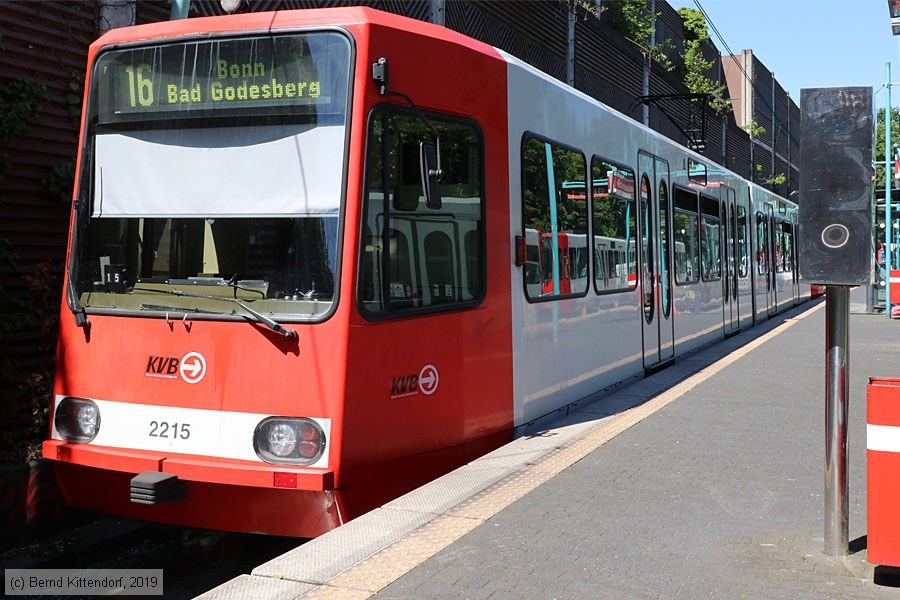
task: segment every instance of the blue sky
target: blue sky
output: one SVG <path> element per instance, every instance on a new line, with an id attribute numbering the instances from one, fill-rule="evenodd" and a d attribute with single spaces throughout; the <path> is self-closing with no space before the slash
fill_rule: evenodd
<path id="1" fill-rule="evenodd" d="M 738 54 L 744 49 L 751 49 L 799 105 L 801 88 L 862 85 L 871 86 L 877 91 L 885 82 L 885 62 L 892 62 L 892 80 L 900 83 L 900 36 L 892 37 L 887 0 L 698 0 L 704 10 L 733 52 Z M 694 0 L 668 0 L 673 7 L 698 8 Z M 712 40 L 723 54 L 729 53 L 720 40 L 710 31 Z M 900 106 L 900 88 L 892 87 L 893 105 Z M 876 104 L 883 104 L 884 97 L 881 91 L 876 98 Z"/>

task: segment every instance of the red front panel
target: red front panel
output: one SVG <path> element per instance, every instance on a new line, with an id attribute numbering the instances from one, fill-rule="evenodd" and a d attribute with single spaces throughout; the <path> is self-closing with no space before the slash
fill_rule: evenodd
<path id="1" fill-rule="evenodd" d="M 287 536 L 316 537 L 344 523 L 344 513 L 338 493 L 303 491 L 272 488 L 256 488 L 200 482 L 187 482 L 185 486 L 186 501 L 168 502 L 155 505 L 136 504 L 129 501 L 129 487 L 132 474 L 114 470 L 96 469 L 73 464 L 60 463 L 56 465 L 57 476 L 63 484 L 64 497 L 68 503 L 86 509 L 112 513 L 139 519 L 194 527 Z"/>
<path id="2" fill-rule="evenodd" d="M 409 95 L 421 109 L 474 120 L 482 130 L 485 156 L 486 296 L 479 306 L 450 312 L 369 322 L 354 311 L 349 332 L 347 402 L 343 456 L 345 472 L 340 485 L 353 486 L 401 469 L 403 490 L 467 461 L 507 439 L 513 422 L 510 301 L 509 297 L 512 254 L 509 229 L 506 64 L 493 49 L 442 28 L 386 16 L 384 24 L 373 24 L 368 32 L 358 32 L 356 99 L 366 101 L 355 105 L 354 123 L 366 123 L 372 107 L 387 102 L 406 107 L 404 100 L 380 95 L 371 77 L 371 64 L 384 56 L 390 63 L 390 89 Z M 360 232 L 344 246 L 356 258 Z M 362 221 L 361 215 L 348 214 L 348 224 Z M 357 268 L 345 263 L 346 272 Z M 388 27 L 396 20 L 398 29 Z M 493 437 L 505 431 L 507 436 Z"/>
<path id="3" fill-rule="evenodd" d="M 91 315 L 89 331 L 76 327 L 71 313 L 63 311 L 54 394 L 93 399 L 101 405 L 101 434 L 91 444 L 71 444 L 70 461 L 120 471 L 160 470 L 177 474 L 184 479 L 271 488 L 274 472 L 292 471 L 312 476 L 299 478 L 299 489 L 322 489 L 322 474 L 328 473 L 329 488 L 340 463 L 340 420 L 343 408 L 343 371 L 346 333 L 338 317 L 314 326 L 294 326 L 300 333 L 298 340 L 290 340 L 257 324 L 234 322 L 188 321 Z M 269 415 L 310 417 L 331 420 L 327 462 L 317 469 L 265 464 L 252 453 L 253 429 L 262 416 Z M 218 418 L 223 415 L 242 419 L 239 428 L 223 426 Z M 147 406 L 159 407 L 153 420 L 140 411 Z M 58 459 L 58 450 L 45 447 L 46 458 Z M 116 414 L 116 420 L 103 423 L 103 415 Z M 170 434 L 161 440 L 162 427 L 169 428 Z M 159 467 L 135 467 L 146 462 Z M 102 450 L 103 445 L 124 450 Z M 180 435 L 173 435 L 176 421 Z M 205 469 L 189 465 L 208 464 Z"/>

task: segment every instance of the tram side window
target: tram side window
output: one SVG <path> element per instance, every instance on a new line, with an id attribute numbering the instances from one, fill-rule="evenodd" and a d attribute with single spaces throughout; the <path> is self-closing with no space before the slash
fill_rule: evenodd
<path id="1" fill-rule="evenodd" d="M 701 278 L 705 281 L 715 281 L 721 279 L 721 234 L 719 201 L 713 198 L 702 196 L 701 202 L 700 242 L 701 265 Z"/>
<path id="2" fill-rule="evenodd" d="M 637 231 L 636 220 L 635 179 L 633 170 L 603 160 L 594 156 L 591 165 L 591 184 L 594 263 L 594 279 L 596 291 L 600 293 L 635 289 L 637 281 L 636 271 L 637 265 L 635 254 Z"/>
<path id="3" fill-rule="evenodd" d="M 705 186 L 706 186 L 708 181 L 707 174 L 707 167 L 702 163 L 695 161 L 692 159 L 688 159 L 688 174 L 690 182 Z"/>
<path id="4" fill-rule="evenodd" d="M 765 275 L 769 273 L 767 254 L 768 242 L 768 237 L 767 232 L 768 230 L 765 216 L 761 213 L 757 213 L 756 217 L 757 227 L 757 239 L 758 245 L 756 265 L 758 275 Z"/>
<path id="5" fill-rule="evenodd" d="M 446 120 L 430 115 L 429 119 L 440 135 L 442 176 L 441 185 L 442 206 L 437 209 L 427 208 L 423 194 L 418 161 L 419 142 L 433 139 L 431 129 L 419 116 L 403 112 L 384 109 L 376 112 L 370 121 L 367 165 L 367 188 L 358 298 L 363 311 L 372 314 L 436 308 L 475 302 L 483 292 L 484 242 L 482 200 L 483 146 L 480 131 L 472 124 Z"/>
<path id="6" fill-rule="evenodd" d="M 775 232 L 775 270 L 777 273 L 781 273 L 785 271 L 784 256 L 784 237 L 785 233 L 781 223 L 778 223 Z"/>
<path id="7" fill-rule="evenodd" d="M 749 247 L 747 242 L 748 236 L 748 222 L 746 208 L 739 206 L 737 209 L 737 222 L 738 254 L 739 265 L 738 274 L 739 278 L 743 279 L 748 277 L 750 269 Z"/>
<path id="8" fill-rule="evenodd" d="M 793 224 L 786 222 L 781 222 L 779 230 L 781 241 L 779 244 L 779 272 L 793 272 L 793 267 L 794 244 L 793 242 Z"/>
<path id="9" fill-rule="evenodd" d="M 531 136 L 525 136 L 522 146 L 522 168 L 523 218 L 525 229 L 527 261 L 533 252 L 530 247 L 536 247 L 539 259 L 530 272 L 527 262 L 525 294 L 530 299 L 542 299 L 587 293 L 589 252 L 587 241 L 586 162 L 583 154 Z M 533 271 L 535 267 L 539 270 L 539 277 L 535 278 Z M 531 283 L 535 279 L 539 280 L 539 284 Z"/>
<path id="10" fill-rule="evenodd" d="M 698 235 L 700 217 L 698 213 L 697 194 L 675 187 L 674 205 L 675 211 L 673 224 L 675 248 L 675 282 L 680 285 L 699 282 L 700 274 L 700 257 Z"/>

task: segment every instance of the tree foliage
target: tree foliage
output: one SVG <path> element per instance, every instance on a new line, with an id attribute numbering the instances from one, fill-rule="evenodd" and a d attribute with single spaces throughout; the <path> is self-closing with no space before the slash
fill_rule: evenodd
<path id="1" fill-rule="evenodd" d="M 38 83 L 21 80 L 13 80 L 0 90 L 0 181 L 2 181 L 4 172 L 9 168 L 10 160 L 6 152 L 7 145 L 13 138 L 28 133 L 28 122 L 34 119 L 42 110 L 42 103 L 47 100 L 48 95 L 46 87 Z"/>
<path id="2" fill-rule="evenodd" d="M 0 287 L 0 387 L 3 391 L 4 401 L 0 403 L 0 463 L 35 458 L 39 452 L 40 441 L 46 433 L 53 365 L 53 348 L 55 347 L 59 286 L 53 277 L 48 261 L 40 264 L 34 274 L 23 278 L 28 293 L 13 293 Z M 6 152 L 10 141 L 28 133 L 28 124 L 38 116 L 48 98 L 47 88 L 40 83 L 17 79 L 8 82 L 0 91 L 0 183 L 13 161 Z M 41 333 L 39 353 L 43 360 L 37 368 L 24 371 L 12 363 L 12 336 L 27 331 L 37 331 Z M 0 261 L 15 271 L 18 258 L 10 241 L 0 237 Z M 0 36 L 0 52 L 4 48 Z"/>
<path id="3" fill-rule="evenodd" d="M 877 111 L 874 154 L 873 160 L 876 166 L 876 179 L 874 184 L 876 189 L 884 189 L 885 185 L 885 168 L 884 164 L 885 156 L 885 112 L 883 108 Z M 892 109 L 891 114 L 891 145 L 894 146 L 900 144 L 900 109 Z M 892 187 L 896 187 L 899 185 L 895 182 Z"/>
<path id="4" fill-rule="evenodd" d="M 564 184 L 575 187 L 576 194 L 586 194 L 585 182 L 586 166 L 584 157 L 579 153 L 552 145 L 550 148 L 553 165 L 554 189 L 550 191 L 548 177 L 547 144 L 536 138 L 529 137 L 523 144 L 522 153 L 523 177 L 523 190 L 526 227 L 546 233 L 552 230 L 550 203 L 555 198 L 558 231 L 577 233 L 587 233 L 587 219 L 586 200 L 568 200 Z"/>
<path id="5" fill-rule="evenodd" d="M 671 40 L 652 40 L 656 29 L 656 21 L 661 13 L 650 11 L 645 0 L 617 0 L 613 2 L 604 3 L 605 10 L 610 26 L 619 32 L 629 41 L 635 45 L 648 62 L 656 62 L 669 71 L 673 70 L 675 66 L 667 55 L 667 51 L 673 48 Z"/>
<path id="6" fill-rule="evenodd" d="M 698 94 L 707 94 L 713 97 L 708 104 L 715 112 L 720 114 L 731 108 L 731 102 L 722 97 L 728 85 L 711 79 L 706 75 L 714 65 L 714 61 L 705 59 L 702 51 L 704 43 L 709 39 L 708 29 L 704 15 L 698 10 L 682 7 L 677 10 L 684 23 L 684 51 L 682 55 L 684 70 L 684 83 L 691 93 Z"/>

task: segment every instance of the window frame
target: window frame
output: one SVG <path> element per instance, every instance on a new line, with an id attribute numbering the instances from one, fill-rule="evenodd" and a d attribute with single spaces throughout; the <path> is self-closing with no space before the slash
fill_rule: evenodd
<path id="1" fill-rule="evenodd" d="M 673 303 L 672 290 L 675 277 L 674 272 L 674 212 L 672 204 L 674 197 L 666 179 L 661 179 L 657 186 L 657 215 L 660 268 L 659 278 L 662 296 L 660 300 L 663 318 L 667 319 L 671 316 Z"/>
<path id="2" fill-rule="evenodd" d="M 699 196 L 699 204 L 698 204 L 700 219 L 699 223 L 700 229 L 700 280 L 707 283 L 714 283 L 722 280 L 723 274 L 723 260 L 722 253 L 723 247 L 722 206 L 721 201 L 713 196 L 701 193 Z M 718 231 L 716 236 L 717 244 L 717 252 L 718 274 L 716 277 L 708 277 L 704 274 L 703 263 L 703 243 L 704 239 L 702 229 L 704 216 L 708 216 L 717 220 L 717 225 Z M 704 202 L 716 206 L 716 214 L 713 214 L 705 209 Z"/>
<path id="3" fill-rule="evenodd" d="M 525 209 L 525 169 L 523 168 L 525 143 L 529 138 L 561 149 L 581 155 L 584 167 L 583 173 L 585 184 L 585 220 L 586 230 L 584 234 L 586 239 L 590 239 L 591 231 L 591 222 L 589 173 L 589 166 L 586 153 L 578 148 L 558 141 L 530 130 L 525 130 L 522 135 L 519 146 L 520 192 L 521 224 L 520 235 L 527 239 L 527 225 Z M 566 299 L 586 297 L 591 285 L 586 285 L 584 291 L 575 293 L 540 296 L 534 298 L 529 295 L 527 285 L 523 278 L 523 292 L 525 300 L 529 303 L 541 303 Z M 589 261 L 587 261 L 587 278 L 590 282 L 593 277 L 593 254 L 591 250 Z M 539 239 L 539 258 L 542 246 Z M 541 281 L 542 286 L 544 281 L 542 274 Z M 590 249 L 594 249 L 591 244 Z"/>
<path id="4" fill-rule="evenodd" d="M 594 161 L 603 162 L 621 170 L 631 172 L 634 188 L 630 200 L 634 214 L 635 228 L 633 241 L 635 245 L 632 257 L 628 257 L 628 250 L 626 241 L 626 282 L 628 277 L 633 275 L 633 283 L 629 283 L 626 287 L 601 290 L 597 288 L 597 272 L 595 267 L 591 274 L 592 285 L 595 295 L 602 296 L 636 291 L 637 287 L 640 263 L 638 259 L 640 230 L 637 213 L 639 209 L 637 200 L 638 178 L 636 170 L 622 163 L 605 158 L 601 155 L 593 154 L 588 165 L 588 174 L 592 175 Z M 590 180 L 590 201 L 588 206 L 589 228 L 589 236 L 591 240 L 591 263 L 594 263 L 594 238 L 597 234 L 594 230 L 593 176 Z M 634 258 L 634 271 L 630 272 L 630 264 L 628 258 Z"/>
<path id="5" fill-rule="evenodd" d="M 646 324 L 651 325 L 656 317 L 656 279 L 658 275 L 656 267 L 656 245 L 658 238 L 652 230 L 653 217 L 652 217 L 654 186 L 652 179 L 652 168 L 650 174 L 641 168 L 638 185 L 636 192 L 638 199 L 640 237 L 640 260 L 641 300 L 641 310 Z"/>
<path id="6" fill-rule="evenodd" d="M 685 186 L 676 184 L 672 186 L 673 226 L 673 252 L 674 250 L 674 244 L 677 240 L 674 234 L 675 222 L 675 216 L 679 214 L 686 215 L 695 219 L 694 226 L 694 238 L 696 241 L 694 248 L 696 254 L 691 257 L 691 262 L 696 268 L 693 278 L 679 282 L 677 269 L 675 269 L 674 279 L 676 286 L 680 286 L 695 285 L 701 281 L 700 274 L 700 222 L 701 218 L 699 210 L 699 196 L 698 192 Z M 689 194 L 694 198 L 694 207 L 692 211 L 684 206 L 679 206 L 679 195 L 684 193 Z"/>
<path id="7" fill-rule="evenodd" d="M 487 248 L 487 217 L 485 193 L 486 189 L 486 151 L 484 131 L 477 119 L 428 110 L 421 111 L 433 124 L 442 122 L 471 127 L 478 137 L 478 149 L 480 153 L 480 224 L 481 260 L 479 276 L 481 283 L 478 293 L 470 300 L 432 304 L 425 306 L 373 311 L 367 308 L 362 296 L 365 267 L 366 228 L 369 216 L 370 179 L 369 175 L 372 134 L 375 121 L 379 116 L 386 113 L 408 117 L 414 120 L 421 120 L 421 114 L 404 105 L 382 102 L 373 106 L 367 116 L 363 153 L 362 186 L 359 210 L 357 264 L 354 294 L 358 311 L 365 320 L 375 322 L 445 313 L 472 309 L 482 304 L 486 298 L 488 285 Z M 411 268 L 423 271 L 426 261 L 425 257 L 418 257 L 414 252 Z M 388 211 L 388 218 L 378 233 L 383 236 L 391 215 L 396 211 L 392 205 Z M 460 238 L 461 248 L 467 244 L 464 235 Z M 402 210 L 400 214 L 410 214 L 415 211 Z M 460 264 L 465 261 L 465 257 L 460 254 Z M 468 278 L 461 277 L 460 284 Z M 418 262 L 422 262 L 422 268 L 418 268 Z M 385 206 L 389 203 L 385 197 Z"/>
<path id="8" fill-rule="evenodd" d="M 751 242 L 752 232 L 750 228 L 750 221 L 749 216 L 752 212 L 739 202 L 736 205 L 736 211 L 735 218 L 738 224 L 735 234 L 737 238 L 737 248 L 742 251 L 741 256 L 735 259 L 739 261 L 738 272 L 738 280 L 746 280 L 750 278 L 753 272 L 753 262 Z M 741 232 L 742 237 L 737 237 L 738 232 Z"/>
<path id="9" fill-rule="evenodd" d="M 688 166 L 687 171 L 689 181 L 700 186 L 705 187 L 708 185 L 708 168 L 706 164 L 689 157 L 687 161 Z M 702 167 L 702 173 L 700 171 Z"/>
<path id="10" fill-rule="evenodd" d="M 793 223 L 789 221 L 780 219 L 776 219 L 776 227 L 781 233 L 781 260 L 777 261 L 779 270 L 776 272 L 783 273 L 792 273 L 794 270 L 794 265 L 795 231 Z M 789 246 L 788 252 L 785 251 L 785 246 Z"/>
<path id="11" fill-rule="evenodd" d="M 756 211 L 755 226 L 755 231 L 757 246 L 757 256 L 755 257 L 756 273 L 757 276 L 768 276 L 771 271 L 769 264 L 768 246 L 769 242 L 768 238 L 769 232 L 768 218 L 763 211 Z M 764 236 L 760 239 L 760 232 Z M 759 261 L 762 257 L 762 262 Z"/>

